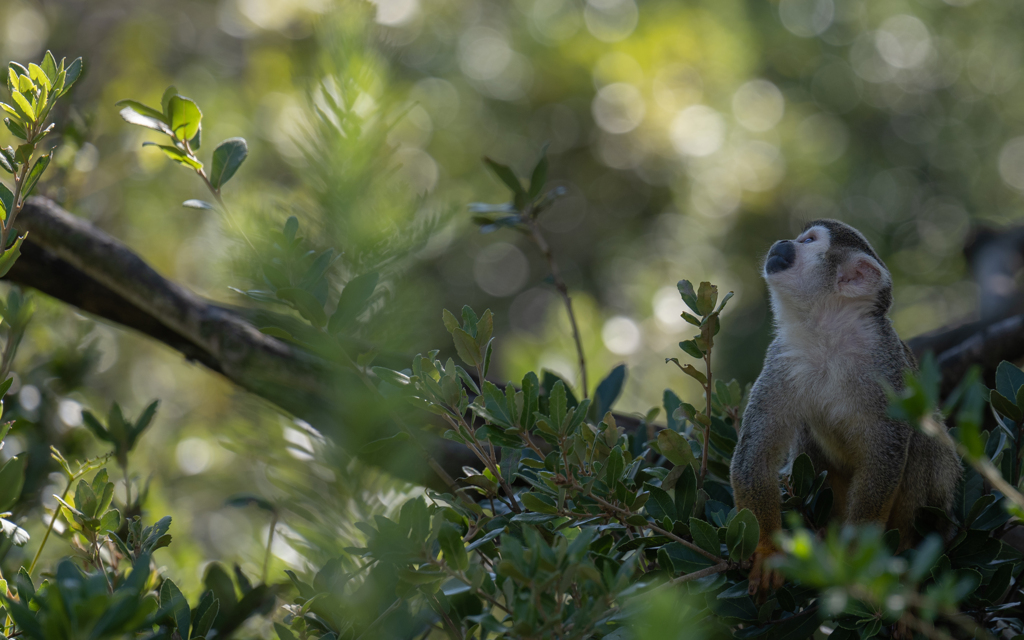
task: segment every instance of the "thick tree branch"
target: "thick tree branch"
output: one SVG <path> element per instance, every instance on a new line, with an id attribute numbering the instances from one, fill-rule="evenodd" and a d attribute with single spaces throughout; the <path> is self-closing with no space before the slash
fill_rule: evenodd
<path id="1" fill-rule="evenodd" d="M 89 313 L 140 332 L 175 349 L 190 360 L 199 363 L 344 442 L 351 434 L 349 419 L 366 410 L 367 401 L 352 390 L 361 386 L 343 378 L 348 372 L 309 353 L 259 332 L 250 321 L 258 312 L 227 308 L 209 302 L 161 276 L 125 245 L 45 198 L 30 198 L 19 218 L 19 227 L 29 232 L 21 257 L 5 278 L 34 288 Z M 971 364 L 981 364 L 988 381 L 993 380 L 995 368 L 1002 359 L 1018 360 L 1024 356 L 1024 315 L 986 323 L 982 322 L 922 336 L 908 341 L 919 358 L 926 350 L 935 350 L 943 376 L 944 393 L 952 388 Z M 457 477 L 462 466 L 474 460 L 463 447 L 433 437 L 428 443 L 447 471 Z M 439 486 L 404 464 L 382 464 L 407 479 Z M 628 415 L 616 415 L 616 421 L 630 431 L 640 422 Z"/>

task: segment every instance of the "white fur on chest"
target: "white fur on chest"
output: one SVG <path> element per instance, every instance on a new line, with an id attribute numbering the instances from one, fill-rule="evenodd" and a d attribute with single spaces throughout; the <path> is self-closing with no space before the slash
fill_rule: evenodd
<path id="1" fill-rule="evenodd" d="M 863 415 L 864 403 L 873 390 L 869 388 L 874 377 L 871 355 L 875 349 L 878 337 L 871 329 L 868 319 L 846 307 L 818 309 L 801 317 L 779 318 L 778 339 L 781 349 L 779 355 L 795 397 L 794 410 L 812 430 L 821 434 L 838 428 L 847 434 L 859 422 L 858 418 Z"/>

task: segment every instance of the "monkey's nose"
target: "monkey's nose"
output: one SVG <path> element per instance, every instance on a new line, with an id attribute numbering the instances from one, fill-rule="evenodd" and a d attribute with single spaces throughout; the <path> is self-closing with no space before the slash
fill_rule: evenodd
<path id="1" fill-rule="evenodd" d="M 788 269 L 795 261 L 796 256 L 794 244 L 791 240 L 778 241 L 772 246 L 765 264 L 765 272 L 770 275 Z"/>

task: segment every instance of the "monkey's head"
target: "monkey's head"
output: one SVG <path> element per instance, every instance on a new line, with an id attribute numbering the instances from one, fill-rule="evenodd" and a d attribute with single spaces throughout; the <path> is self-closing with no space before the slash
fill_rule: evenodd
<path id="1" fill-rule="evenodd" d="M 889 271 L 862 234 L 851 226 L 835 220 L 821 219 L 810 222 L 796 239 L 778 241 L 771 247 L 764 265 L 764 276 L 771 290 L 775 303 L 795 310 L 809 309 L 823 302 L 834 303 L 868 308 L 874 315 L 884 315 L 892 304 L 892 283 Z"/>

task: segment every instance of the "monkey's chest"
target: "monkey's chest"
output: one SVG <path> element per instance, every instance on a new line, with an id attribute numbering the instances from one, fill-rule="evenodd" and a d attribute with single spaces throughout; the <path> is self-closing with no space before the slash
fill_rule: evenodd
<path id="1" fill-rule="evenodd" d="M 833 354 L 833 357 L 810 358 L 797 359 L 791 362 L 789 381 L 792 403 L 791 408 L 792 414 L 806 424 L 820 439 L 829 440 L 837 438 L 844 440 L 860 431 L 866 415 L 872 413 L 880 395 L 884 395 L 877 381 L 878 377 L 871 367 L 852 354 Z"/>

